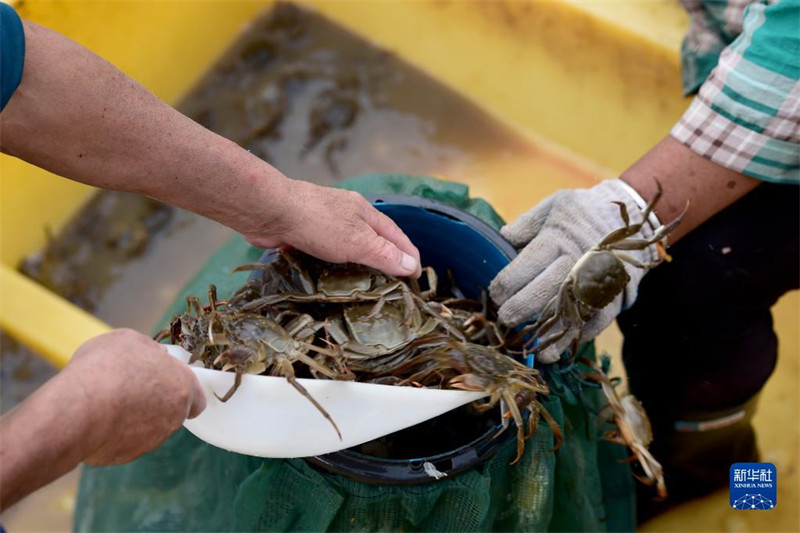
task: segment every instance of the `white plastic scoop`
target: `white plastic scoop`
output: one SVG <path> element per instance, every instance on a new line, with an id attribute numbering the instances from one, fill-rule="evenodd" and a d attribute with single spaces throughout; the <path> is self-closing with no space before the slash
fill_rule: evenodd
<path id="1" fill-rule="evenodd" d="M 184 426 L 199 438 L 213 445 L 230 451 L 254 456 L 278 458 L 304 457 L 327 454 L 355 446 L 419 423 L 486 396 L 484 392 L 474 392 L 382 385 L 341 381 L 302 379 L 297 380 L 330 415 L 342 433 L 341 441 L 333 426 L 308 399 L 299 393 L 285 378 L 256 375 L 244 375 L 239 388 L 227 402 L 221 402 L 215 395 L 223 396 L 234 383 L 234 373 L 191 366 L 205 392 L 207 407 L 198 417 L 184 422 Z M 166 345 L 167 352 L 181 361 L 188 362 L 190 354 L 177 345 Z"/>

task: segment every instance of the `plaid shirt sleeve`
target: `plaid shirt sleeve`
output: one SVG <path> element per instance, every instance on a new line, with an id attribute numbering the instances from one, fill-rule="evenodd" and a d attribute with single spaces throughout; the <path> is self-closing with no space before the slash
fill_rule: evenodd
<path id="1" fill-rule="evenodd" d="M 684 46 L 684 83 L 689 92 L 697 82 L 693 77 L 703 76 L 713 58 L 718 57 L 718 62 L 700 87 L 699 93 L 681 119 L 670 132 L 672 136 L 700 155 L 728 168 L 765 181 L 800 184 L 800 0 L 760 1 L 743 6 L 741 0 L 725 2 L 707 2 L 715 9 L 703 8 L 698 0 L 684 0 L 693 18 Z"/>

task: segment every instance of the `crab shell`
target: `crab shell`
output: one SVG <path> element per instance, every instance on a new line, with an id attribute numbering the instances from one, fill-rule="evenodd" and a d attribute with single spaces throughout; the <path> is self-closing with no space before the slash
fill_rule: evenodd
<path id="1" fill-rule="evenodd" d="M 595 250 L 588 252 L 576 263 L 571 272 L 571 276 L 574 281 L 573 292 L 578 301 L 595 309 L 600 309 L 611 303 L 622 291 L 630 280 L 629 276 L 621 260 L 617 258 L 614 252 L 605 250 Z"/>

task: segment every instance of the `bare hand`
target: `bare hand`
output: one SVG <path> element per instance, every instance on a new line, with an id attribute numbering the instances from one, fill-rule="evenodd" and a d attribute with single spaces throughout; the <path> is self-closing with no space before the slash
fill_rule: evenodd
<path id="1" fill-rule="evenodd" d="M 84 391 L 89 425 L 86 434 L 85 462 L 96 465 L 107 465 L 128 462 L 156 448 L 188 418 L 196 417 L 205 407 L 205 398 L 198 381 L 189 367 L 168 355 L 164 349 L 151 339 L 133 330 L 120 329 L 90 340 L 78 349 L 69 364 L 58 377 L 62 385 L 79 388 Z"/>
<path id="2" fill-rule="evenodd" d="M 395 276 L 419 276 L 421 271 L 419 251 L 397 225 L 388 217 L 377 210 L 362 196 L 355 192 L 318 186 L 311 183 L 297 180 L 287 180 L 284 204 L 279 207 L 281 214 L 280 220 L 266 227 L 243 233 L 251 244 L 264 248 L 289 245 L 324 260 L 336 263 L 354 262 L 366 265 Z"/>
<path id="3" fill-rule="evenodd" d="M 0 418 L 0 508 L 5 509 L 28 494 L 56 479 L 84 461 L 97 466 L 124 463 L 156 448 L 188 418 L 196 416 L 205 408 L 205 397 L 197 380 L 188 366 L 170 357 L 163 348 L 149 338 L 134 331 L 121 329 L 94 338 L 80 347 L 67 367 L 25 400 Z"/>

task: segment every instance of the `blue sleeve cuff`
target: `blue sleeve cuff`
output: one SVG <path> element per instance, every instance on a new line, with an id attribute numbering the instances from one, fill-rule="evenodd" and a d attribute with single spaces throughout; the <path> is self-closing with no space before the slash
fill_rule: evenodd
<path id="1" fill-rule="evenodd" d="M 15 10 L 7 4 L 0 2 L 0 111 L 3 110 L 21 81 L 23 71 L 25 51 L 25 42 L 24 33 L 21 21 Z"/>

